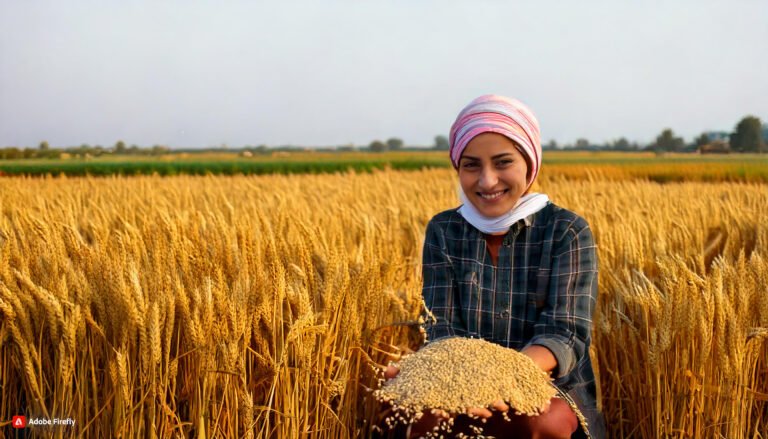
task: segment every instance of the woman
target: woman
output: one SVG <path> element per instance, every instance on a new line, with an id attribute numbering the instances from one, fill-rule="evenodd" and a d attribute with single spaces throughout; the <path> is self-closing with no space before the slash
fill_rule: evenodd
<path id="1" fill-rule="evenodd" d="M 550 202 L 547 195 L 529 192 L 541 166 L 541 148 L 538 122 L 532 112 L 520 101 L 496 95 L 486 95 L 473 100 L 458 116 L 450 131 L 450 158 L 459 176 L 462 206 L 435 215 L 427 226 L 423 255 L 423 297 L 431 315 L 426 327 L 428 341 L 450 336 L 482 338 L 522 352 L 553 377 L 555 385 L 573 400 L 587 419 L 591 436 L 601 438 L 604 430 L 603 421 L 596 407 L 594 374 L 589 355 L 593 311 L 596 305 L 597 285 L 597 261 L 596 248 L 587 222 L 581 217 Z M 510 409 L 500 400 L 492 408 L 475 408 L 469 412 L 487 419 L 483 426 L 485 435 L 504 437 L 564 438 L 585 436 L 575 414 L 563 399 L 554 398 L 544 413 L 538 417 L 510 416 L 511 422 L 503 421 L 501 412 Z M 425 416 L 420 424 L 413 427 L 410 437 L 416 437 L 432 426 L 435 419 Z M 455 419 L 458 430 L 471 421 L 465 415 Z M 387 370 L 388 377 L 396 374 L 397 370 Z"/>

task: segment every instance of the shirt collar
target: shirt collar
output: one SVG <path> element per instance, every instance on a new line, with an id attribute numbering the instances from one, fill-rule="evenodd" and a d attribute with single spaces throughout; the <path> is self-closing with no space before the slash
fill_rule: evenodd
<path id="1" fill-rule="evenodd" d="M 525 225 L 525 227 L 530 227 L 533 223 L 533 219 L 536 214 L 535 213 L 523 218 L 523 221 Z"/>

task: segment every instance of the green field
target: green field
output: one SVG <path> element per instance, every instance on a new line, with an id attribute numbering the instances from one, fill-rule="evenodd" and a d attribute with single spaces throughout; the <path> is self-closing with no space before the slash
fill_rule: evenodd
<path id="1" fill-rule="evenodd" d="M 51 160 L 41 159 L 0 161 L 0 173 L 7 175 L 57 175 L 80 176 L 89 175 L 98 176 L 119 174 L 124 175 L 203 175 L 207 174 L 222 175 L 241 175 L 325 173 L 343 172 L 350 170 L 366 172 L 387 167 L 399 170 L 421 169 L 427 167 L 447 167 L 451 165 L 444 154 L 426 153 L 322 153 L 301 152 L 297 153 L 277 153 L 270 155 L 258 155 L 251 157 L 242 157 L 235 153 L 190 153 L 170 154 L 162 156 L 127 156 L 103 157 L 84 159 L 61 159 Z"/>
<path id="2" fill-rule="evenodd" d="M 341 153 L 302 151 L 298 152 L 276 152 L 269 155 L 240 156 L 236 153 L 178 153 L 161 156 L 106 156 L 87 158 L 8 160 L 0 161 L 0 175 L 55 176 L 63 174 L 68 176 L 147 175 L 157 174 L 162 176 L 181 175 L 244 175 L 330 173 L 350 171 L 369 172 L 376 169 L 412 170 L 426 168 L 447 168 L 451 166 L 446 151 L 368 153 L 364 152 L 347 152 Z M 544 155 L 544 168 L 549 175 L 560 175 L 567 178 L 580 179 L 598 176 L 605 178 L 644 178 L 660 182 L 691 180 L 706 181 L 732 181 L 768 183 L 768 155 L 742 154 L 717 155 L 679 154 L 656 155 L 652 153 L 585 152 L 547 151 Z M 581 165 L 590 165 L 588 171 Z"/>

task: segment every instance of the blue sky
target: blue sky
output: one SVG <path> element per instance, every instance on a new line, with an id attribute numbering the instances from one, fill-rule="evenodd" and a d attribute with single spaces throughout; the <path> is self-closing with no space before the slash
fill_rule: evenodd
<path id="1" fill-rule="evenodd" d="M 768 2 L 760 0 L 706 1 L 502 1 L 498 0 L 286 1 L 4 1 L 0 2 L 0 145 L 37 146 L 42 139 L 57 147 L 84 144 L 111 146 L 120 138 L 129 144 L 190 147 L 259 145 L 311 145 L 367 144 L 372 140 L 398 136 L 410 145 L 430 145 L 437 134 L 446 134 L 456 114 L 470 99 L 485 93 L 505 94 L 526 102 L 540 118 L 543 141 L 573 142 L 580 136 L 599 143 L 624 135 L 632 141 L 649 142 L 666 126 L 690 140 L 704 130 L 731 130 L 745 114 L 768 120 Z"/>

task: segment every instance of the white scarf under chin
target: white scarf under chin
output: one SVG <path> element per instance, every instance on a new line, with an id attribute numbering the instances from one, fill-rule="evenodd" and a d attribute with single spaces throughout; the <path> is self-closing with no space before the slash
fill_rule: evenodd
<path id="1" fill-rule="evenodd" d="M 514 208 L 502 215 L 497 217 L 487 217 L 482 215 L 468 199 L 460 186 L 459 191 L 460 198 L 463 204 L 458 211 L 468 222 L 482 232 L 488 234 L 496 234 L 507 232 L 511 226 L 521 219 L 533 214 L 545 207 L 550 200 L 546 194 L 536 193 L 532 193 L 525 195 L 519 199 Z"/>

